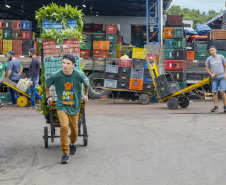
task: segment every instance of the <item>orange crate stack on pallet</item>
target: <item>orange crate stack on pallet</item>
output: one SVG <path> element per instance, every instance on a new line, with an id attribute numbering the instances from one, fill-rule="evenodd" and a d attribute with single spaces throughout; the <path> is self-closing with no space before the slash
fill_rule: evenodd
<path id="1" fill-rule="evenodd" d="M 187 60 L 194 60 L 195 58 L 195 51 L 187 51 Z"/>

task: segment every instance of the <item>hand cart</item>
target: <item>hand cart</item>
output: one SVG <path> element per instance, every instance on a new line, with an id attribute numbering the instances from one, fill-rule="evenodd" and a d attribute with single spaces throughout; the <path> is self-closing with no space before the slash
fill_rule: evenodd
<path id="1" fill-rule="evenodd" d="M 51 142 L 54 143 L 54 138 L 58 138 L 61 136 L 56 135 L 56 131 L 55 133 L 57 127 L 60 127 L 60 122 L 57 114 L 56 107 L 56 103 L 52 103 L 51 107 L 50 105 L 49 108 L 49 114 L 45 116 L 46 120 L 46 123 L 50 124 L 50 136 L 48 133 L 48 127 L 44 127 L 44 134 L 43 136 L 45 148 L 48 148 L 48 139 L 51 138 Z M 85 104 L 82 100 L 79 114 L 78 127 L 79 131 L 78 132 L 78 136 L 82 136 L 83 138 L 83 142 L 84 146 L 87 146 L 88 144 L 88 136 L 86 123 L 85 114 Z"/>
<path id="2" fill-rule="evenodd" d="M 153 58 L 154 62 L 153 67 L 149 63 L 146 51 L 144 51 L 146 57 L 149 70 L 152 77 L 154 86 L 155 86 L 155 90 L 159 99 L 159 102 L 163 102 L 167 101 L 167 105 L 169 109 L 173 109 L 173 110 L 178 108 L 178 104 L 181 108 L 185 108 L 189 106 L 189 99 L 187 95 L 185 94 L 193 90 L 195 90 L 197 93 L 197 89 L 201 87 L 204 92 L 204 90 L 203 85 L 210 83 L 212 79 L 211 78 L 207 78 L 186 88 L 176 92 L 170 95 L 163 98 L 160 98 L 160 97 L 157 91 L 156 78 L 160 76 L 159 73 L 155 60 L 154 56 Z M 150 52 L 153 57 L 151 49 Z M 155 74 L 154 72 L 155 70 Z"/>
<path id="3" fill-rule="evenodd" d="M 17 100 L 17 105 L 20 107 L 24 107 L 28 105 L 29 105 L 30 101 L 30 95 L 25 92 L 21 90 L 16 87 L 17 83 L 16 83 L 12 81 L 7 78 L 4 77 L 3 81 L 3 85 L 4 84 L 13 89 L 19 92 L 19 96 Z"/>

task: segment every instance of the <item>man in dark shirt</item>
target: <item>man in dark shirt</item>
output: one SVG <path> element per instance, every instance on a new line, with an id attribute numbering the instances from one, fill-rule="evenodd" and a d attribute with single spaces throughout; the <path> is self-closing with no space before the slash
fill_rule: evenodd
<path id="1" fill-rule="evenodd" d="M 35 102 L 35 98 L 39 98 L 37 99 L 42 100 L 42 96 L 37 92 L 35 87 L 36 87 L 39 81 L 40 66 L 40 62 L 38 58 L 36 56 L 36 52 L 34 48 L 31 48 L 29 51 L 29 57 L 33 59 L 32 60 L 29 67 L 30 86 L 31 105 L 29 108 L 30 109 L 36 110 L 37 108 Z"/>
<path id="2" fill-rule="evenodd" d="M 11 51 L 9 53 L 10 62 L 8 67 L 7 78 L 8 78 L 12 81 L 16 83 L 18 83 L 19 79 L 20 66 L 20 62 L 15 56 L 15 52 Z M 13 105 L 17 104 L 17 98 L 18 98 L 17 94 L 15 90 L 11 88 L 9 88 L 12 100 L 12 103 L 9 105 Z"/>

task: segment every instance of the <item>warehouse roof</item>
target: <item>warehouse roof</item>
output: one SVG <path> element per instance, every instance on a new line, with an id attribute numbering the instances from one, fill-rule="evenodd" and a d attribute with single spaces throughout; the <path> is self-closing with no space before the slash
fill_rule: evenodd
<path id="1" fill-rule="evenodd" d="M 212 29 L 220 29 L 222 24 L 223 16 L 223 11 L 222 13 L 218 15 L 212 19 L 205 23 Z"/>
<path id="2" fill-rule="evenodd" d="M 86 15 L 111 16 L 146 16 L 146 0 L 69 0 L 65 1 L 59 0 L 2 0 L 0 3 L 0 19 L 12 19 L 10 20 L 24 19 L 28 20 L 35 21 L 35 11 L 42 7 L 43 5 L 47 5 L 53 2 L 59 5 L 64 6 L 65 3 L 69 4 L 73 6 L 78 6 L 78 9 L 83 9 L 83 13 Z M 172 0 L 163 0 L 163 10 L 167 10 Z M 149 0 L 149 6 L 151 7 L 157 0 Z"/>

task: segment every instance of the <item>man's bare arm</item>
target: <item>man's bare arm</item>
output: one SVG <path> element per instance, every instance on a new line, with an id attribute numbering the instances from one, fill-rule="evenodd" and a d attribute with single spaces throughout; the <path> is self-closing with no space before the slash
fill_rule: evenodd
<path id="1" fill-rule="evenodd" d="M 23 71 L 23 67 L 22 66 L 19 70 L 19 75 L 20 77 Z"/>
<path id="2" fill-rule="evenodd" d="M 9 78 L 10 74 L 11 76 L 12 70 L 8 70 L 7 74 L 7 78 Z"/>

